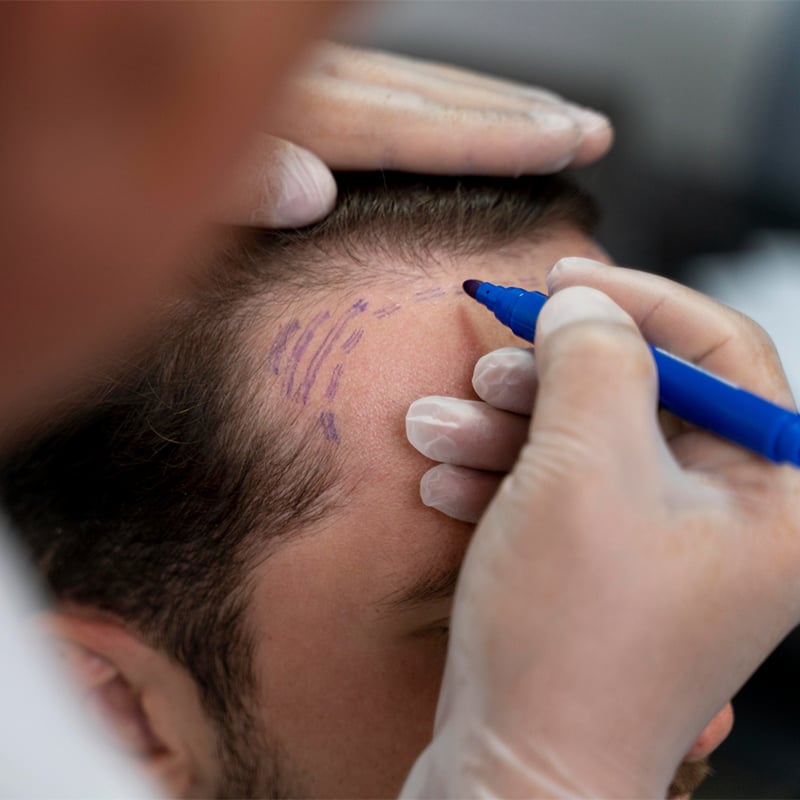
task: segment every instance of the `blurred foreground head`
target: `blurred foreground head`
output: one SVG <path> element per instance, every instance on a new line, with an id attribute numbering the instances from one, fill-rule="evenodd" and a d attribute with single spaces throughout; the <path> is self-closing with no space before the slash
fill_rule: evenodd
<path id="1" fill-rule="evenodd" d="M 143 319 L 150 301 L 176 288 L 189 242 L 202 243 L 203 218 L 222 177 L 272 102 L 277 82 L 340 7 L 339 3 L 300 3 L 242 4 L 4 4 L 0 9 L 0 90 L 3 135 L 0 139 L 0 227 L 4 262 L 0 282 L 0 443 L 13 436 L 30 412 L 48 402 L 51 391 L 78 377 L 86 362 L 114 348 Z"/>

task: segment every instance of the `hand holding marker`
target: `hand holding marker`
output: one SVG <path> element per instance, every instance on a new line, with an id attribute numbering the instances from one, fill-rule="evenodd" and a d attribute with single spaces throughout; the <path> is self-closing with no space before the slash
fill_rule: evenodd
<path id="1" fill-rule="evenodd" d="M 775 462 L 789 462 L 800 467 L 800 415 L 770 402 L 671 354 L 650 345 L 659 376 L 659 398 L 661 406 L 685 421 L 745 447 Z M 548 297 L 544 293 L 513 287 L 504 287 L 471 279 L 463 283 L 464 292 L 495 313 L 496 318 L 523 339 L 533 342 L 538 316 Z"/>

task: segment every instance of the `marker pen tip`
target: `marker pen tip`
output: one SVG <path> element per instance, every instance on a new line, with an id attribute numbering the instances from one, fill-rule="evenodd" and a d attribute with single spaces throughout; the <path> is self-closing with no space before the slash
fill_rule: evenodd
<path id="1" fill-rule="evenodd" d="M 482 282 L 478 280 L 473 279 L 469 279 L 463 282 L 462 287 L 466 294 L 475 299 L 478 290 Z"/>

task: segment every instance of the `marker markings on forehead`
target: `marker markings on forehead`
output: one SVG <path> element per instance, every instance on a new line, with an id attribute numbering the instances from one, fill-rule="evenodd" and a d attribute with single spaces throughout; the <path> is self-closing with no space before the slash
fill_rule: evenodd
<path id="1" fill-rule="evenodd" d="M 373 314 L 374 317 L 378 319 L 382 319 L 391 315 L 400 310 L 403 307 L 399 304 L 395 303 L 390 303 L 376 310 Z"/>
<path id="2" fill-rule="evenodd" d="M 353 304 L 338 322 L 328 332 L 317 350 L 312 357 L 308 365 L 304 376 L 294 395 L 295 400 L 306 404 L 311 390 L 315 383 L 317 376 L 322 365 L 350 322 L 364 312 L 369 304 L 361 298 Z"/>
<path id="3" fill-rule="evenodd" d="M 284 393 L 286 397 L 291 397 L 293 392 L 295 375 L 297 371 L 299 364 L 308 346 L 313 339 L 317 329 L 320 325 L 330 317 L 330 312 L 325 311 L 315 316 L 298 339 L 293 348 L 287 366 L 288 373 L 284 382 Z"/>
<path id="4" fill-rule="evenodd" d="M 335 425 L 335 420 L 333 412 L 328 410 L 320 412 L 319 420 L 325 439 L 338 444 L 339 442 L 339 435 Z"/>
<path id="5" fill-rule="evenodd" d="M 298 320 L 294 320 L 281 327 L 273 343 L 267 356 L 267 366 L 276 375 L 280 374 L 281 363 L 289 341 L 294 334 L 301 328 L 300 324 Z"/>
<path id="6" fill-rule="evenodd" d="M 338 388 L 339 382 L 343 372 L 343 363 L 337 363 L 334 367 L 327 387 L 325 392 L 325 396 L 330 402 L 334 399 Z"/>
<path id="7" fill-rule="evenodd" d="M 359 328 L 352 332 L 343 344 L 341 348 L 343 352 L 348 353 L 353 351 L 360 341 L 364 334 L 364 328 Z"/>
<path id="8" fill-rule="evenodd" d="M 368 310 L 369 303 L 363 298 L 356 301 L 336 319 L 329 310 L 320 312 L 304 325 L 297 318 L 281 326 L 267 354 L 267 367 L 274 374 L 283 376 L 281 387 L 283 395 L 295 403 L 306 405 L 329 356 L 335 351 L 342 354 L 330 371 L 323 395 L 325 404 L 333 405 L 343 378 L 346 358 L 356 349 L 365 336 L 365 328 L 351 327 L 354 321 Z M 460 286 L 448 286 L 428 287 L 411 293 L 405 300 L 414 305 L 447 298 L 451 303 L 464 296 Z M 318 422 L 325 440 L 335 444 L 341 442 L 332 408 L 327 408 L 320 412 Z M 402 310 L 404 306 L 396 302 L 389 302 L 371 312 L 372 317 L 382 320 Z M 311 348 L 317 340 L 316 350 Z"/>
<path id="9" fill-rule="evenodd" d="M 438 286 L 415 292 L 413 296 L 413 303 L 418 303 L 427 302 L 447 296 L 447 290 Z"/>

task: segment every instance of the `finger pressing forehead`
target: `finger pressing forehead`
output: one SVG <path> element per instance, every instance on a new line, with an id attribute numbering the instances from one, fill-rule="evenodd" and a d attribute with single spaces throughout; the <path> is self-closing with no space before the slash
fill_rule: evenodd
<path id="1" fill-rule="evenodd" d="M 631 315 L 649 342 L 746 388 L 784 405 L 794 407 L 794 402 L 780 360 L 771 339 L 757 323 L 731 308 L 687 287 L 656 275 L 625 268 L 608 269 L 606 265 L 583 258 L 568 258 L 559 262 L 550 273 L 548 284 L 552 292 L 573 285 L 585 285 L 601 290 L 613 299 Z"/>

